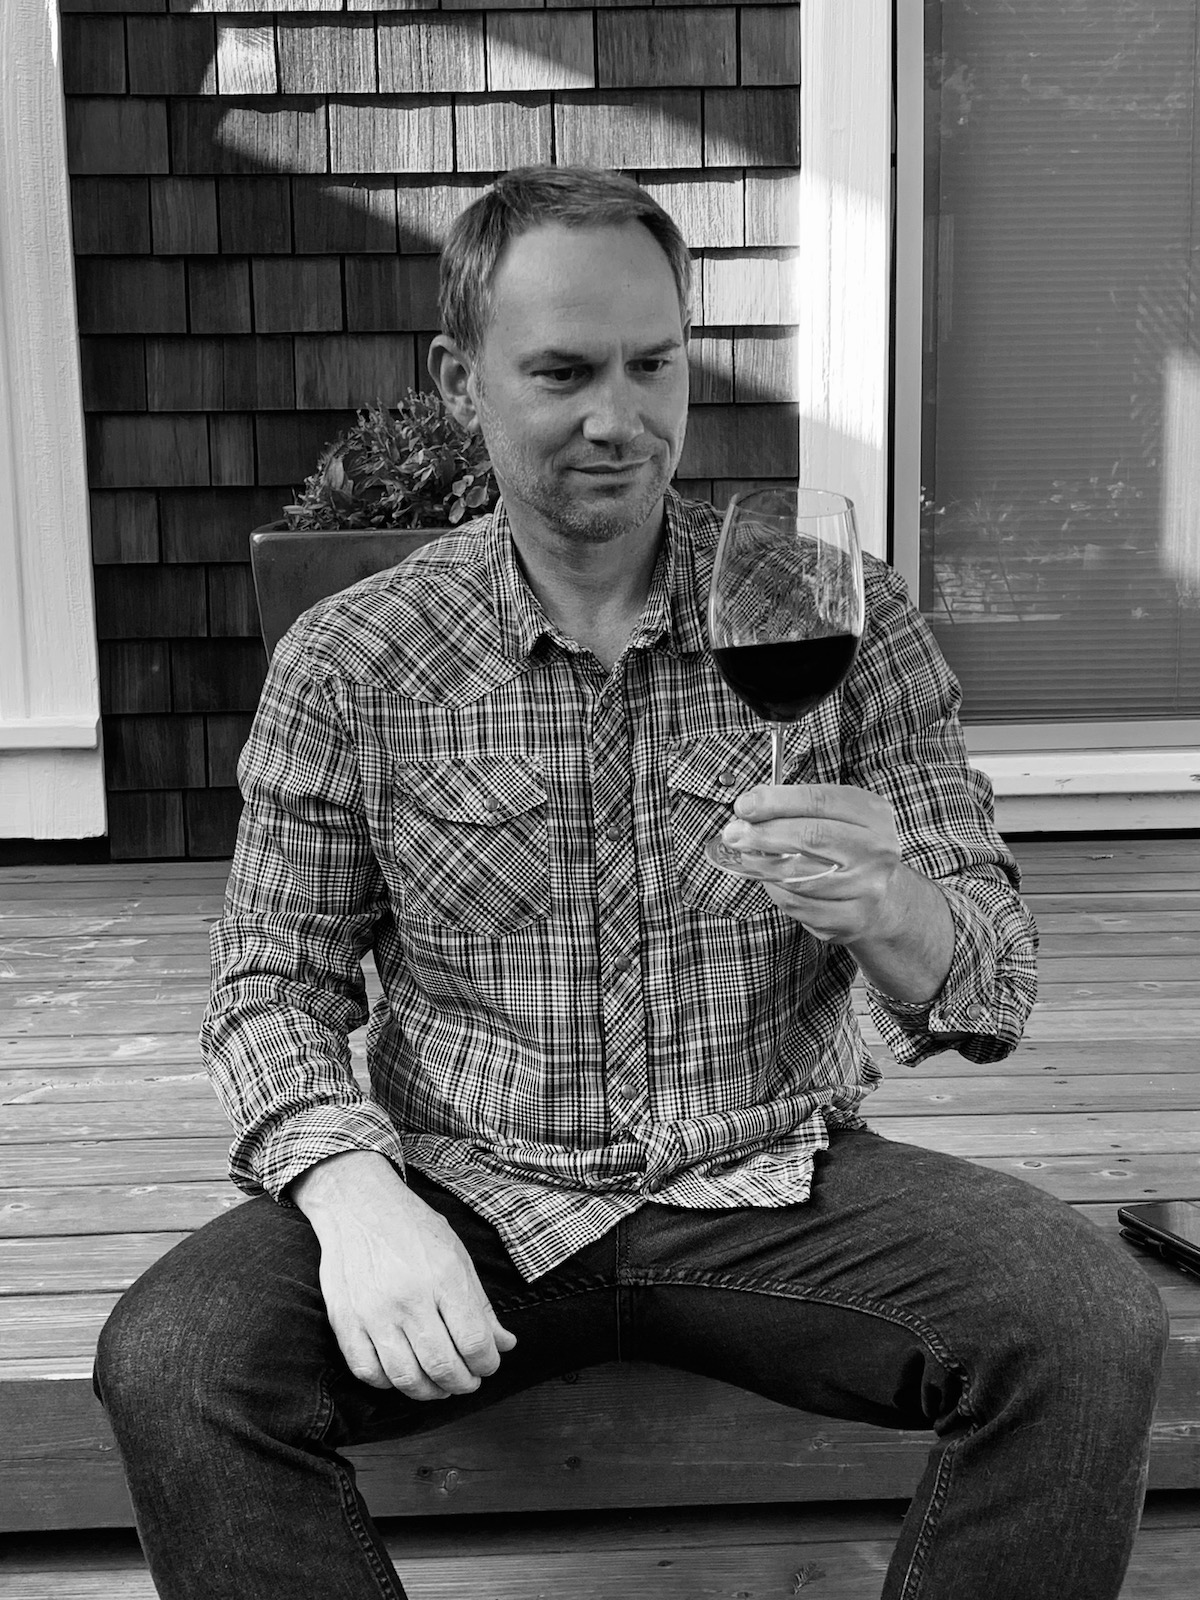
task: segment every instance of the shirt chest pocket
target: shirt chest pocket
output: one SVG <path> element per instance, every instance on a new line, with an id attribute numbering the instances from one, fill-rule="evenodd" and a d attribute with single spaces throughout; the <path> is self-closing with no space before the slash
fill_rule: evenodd
<path id="1" fill-rule="evenodd" d="M 393 839 L 397 866 L 404 883 L 407 913 L 439 926 L 492 937 L 504 936 L 548 915 L 551 905 L 546 782 L 539 764 L 530 757 L 496 755 L 467 760 L 443 760 L 403 764 L 397 771 L 393 821 Z"/>
<path id="2" fill-rule="evenodd" d="M 707 915 L 745 920 L 779 915 L 759 883 L 734 877 L 716 868 L 705 856 L 705 845 L 731 820 L 733 803 L 740 793 L 771 778 L 771 748 L 767 728 L 729 731 L 699 738 L 672 741 L 668 754 L 667 778 L 670 801 L 672 842 L 682 899 L 694 909 Z M 810 777 L 811 744 L 803 724 L 789 728 L 784 769 L 784 783 L 803 782 Z"/>

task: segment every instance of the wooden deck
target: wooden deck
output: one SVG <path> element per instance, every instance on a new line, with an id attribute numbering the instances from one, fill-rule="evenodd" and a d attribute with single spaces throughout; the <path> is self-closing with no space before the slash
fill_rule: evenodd
<path id="1" fill-rule="evenodd" d="M 0 870 L 0 1531 L 127 1528 L 131 1517 L 110 1437 L 87 1380 L 96 1333 L 122 1288 L 184 1233 L 240 1199 L 223 1177 L 227 1135 L 194 1043 L 207 985 L 206 929 L 219 911 L 225 863 L 193 863 Z M 927 1437 L 829 1423 L 687 1375 L 635 1368 L 598 1368 L 498 1407 L 470 1425 L 355 1453 L 367 1499 L 415 1551 L 413 1598 L 477 1595 L 481 1570 L 493 1595 L 792 1595 L 806 1564 L 830 1579 L 819 1593 L 856 1600 L 876 1593 L 898 1516 L 927 1448 Z M 1200 841 L 1142 838 L 1134 842 L 1046 841 L 1017 845 L 1043 938 L 1042 998 L 1021 1050 L 1000 1068 L 975 1068 L 953 1054 L 891 1077 L 870 1107 L 879 1131 L 1013 1172 L 1075 1204 L 1123 1250 L 1114 1215 L 1120 1201 L 1200 1194 Z M 1173 1338 L 1154 1436 L 1151 1508 L 1127 1595 L 1183 1600 L 1200 1558 L 1200 1282 L 1147 1261 L 1172 1315 Z M 72 1594 L 151 1595 L 126 1534 L 117 1531 L 89 1544 Z M 69 1547 L 0 1539 L 0 1596 L 64 1594 L 48 1568 L 71 1560 Z M 451 1555 L 438 1544 L 438 1525 L 460 1511 L 492 1514 L 455 1519 Z M 578 1589 L 580 1554 L 586 1549 L 589 1586 Z M 656 1507 L 724 1507 L 664 1513 Z"/>

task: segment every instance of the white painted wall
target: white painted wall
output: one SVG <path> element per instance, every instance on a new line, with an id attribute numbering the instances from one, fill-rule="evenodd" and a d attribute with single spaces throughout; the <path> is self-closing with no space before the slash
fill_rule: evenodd
<path id="1" fill-rule="evenodd" d="M 0 53 L 5 80 L 0 102 L 0 465 L 0 838 L 88 838 L 105 832 L 104 785 L 98 735 L 99 696 L 63 102 L 56 0 L 0 0 Z"/>

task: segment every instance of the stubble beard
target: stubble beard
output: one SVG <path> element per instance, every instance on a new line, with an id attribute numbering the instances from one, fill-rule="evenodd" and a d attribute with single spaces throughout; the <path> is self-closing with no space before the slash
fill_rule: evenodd
<path id="1" fill-rule="evenodd" d="M 669 451 L 665 457 L 655 452 L 649 480 L 640 494 L 611 511 L 584 502 L 572 495 L 564 482 L 540 472 L 527 452 L 512 441 L 497 414 L 486 403 L 481 387 L 478 396 L 480 418 L 493 466 L 507 505 L 516 500 L 530 509 L 558 534 L 581 544 L 604 545 L 644 526 L 658 506 L 674 473 L 680 451 Z"/>

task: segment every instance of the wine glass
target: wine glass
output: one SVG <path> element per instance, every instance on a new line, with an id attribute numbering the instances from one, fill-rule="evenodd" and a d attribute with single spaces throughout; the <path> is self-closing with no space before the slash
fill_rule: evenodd
<path id="1" fill-rule="evenodd" d="M 786 726 L 806 716 L 836 689 L 852 667 L 863 630 L 865 609 L 862 567 L 852 502 L 835 492 L 804 488 L 768 488 L 733 497 L 727 510 L 716 556 L 709 601 L 709 632 L 714 664 L 731 690 L 770 727 L 772 748 L 771 784 L 783 783 Z M 814 854 L 735 850 L 717 836 L 705 845 L 711 863 L 732 875 L 786 883 L 812 881 L 840 870 L 838 865 Z"/>

